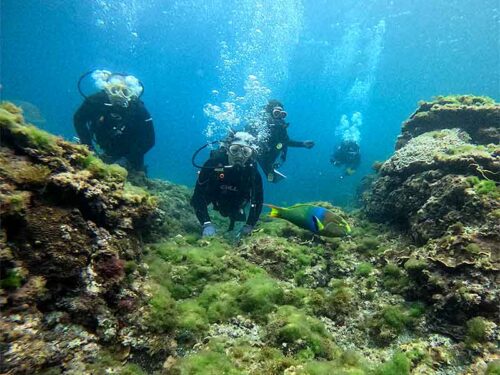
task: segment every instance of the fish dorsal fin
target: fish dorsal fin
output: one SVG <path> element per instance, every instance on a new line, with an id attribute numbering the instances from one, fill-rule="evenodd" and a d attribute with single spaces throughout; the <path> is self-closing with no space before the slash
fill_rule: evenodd
<path id="1" fill-rule="evenodd" d="M 296 208 L 306 206 L 310 207 L 314 205 L 302 203 L 298 203 L 300 204 L 296 204 L 288 207 L 288 209 Z"/>
<path id="2" fill-rule="evenodd" d="M 315 226 L 318 232 L 322 231 L 324 228 L 324 226 L 320 219 L 316 216 L 313 216 L 313 220 L 315 224 Z"/>

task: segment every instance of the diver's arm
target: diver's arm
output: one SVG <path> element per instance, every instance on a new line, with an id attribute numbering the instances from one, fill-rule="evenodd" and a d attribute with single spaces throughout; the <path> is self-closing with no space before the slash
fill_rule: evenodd
<path id="1" fill-rule="evenodd" d="M 292 147 L 305 147 L 303 141 L 297 141 L 289 139 L 287 143 L 287 146 Z"/>
<path id="2" fill-rule="evenodd" d="M 310 140 L 302 141 L 297 141 L 289 139 L 287 145 L 290 147 L 295 147 L 306 148 L 310 149 L 310 148 L 314 147 L 315 144 L 314 141 Z"/>
<path id="3" fill-rule="evenodd" d="M 74 127 L 81 144 L 85 144 L 92 148 L 92 135 L 87 123 L 91 121 L 92 113 L 94 107 L 90 101 L 86 99 L 74 114 Z"/>
<path id="4" fill-rule="evenodd" d="M 130 146 L 125 156 L 129 161 L 134 169 L 140 170 L 144 168 L 144 155 L 155 145 L 155 135 L 153 121 L 147 110 L 143 107 L 138 109 L 136 116 L 134 116 L 133 130 L 127 135 Z"/>
<path id="5" fill-rule="evenodd" d="M 247 220 L 246 224 L 253 227 L 257 222 L 261 213 L 263 205 L 263 192 L 262 179 L 259 172 L 256 169 L 254 172 L 254 179 L 253 186 L 254 190 L 253 192 L 254 198 L 251 202 L 251 206 Z"/>
<path id="6" fill-rule="evenodd" d="M 142 102 L 141 104 L 139 114 L 139 120 L 142 128 L 143 136 L 141 146 L 142 151 L 145 153 L 153 147 L 155 143 L 155 135 L 154 126 L 152 118 L 150 114 Z"/>
<path id="7" fill-rule="evenodd" d="M 195 188 L 194 193 L 191 199 L 191 204 L 195 211 L 195 214 L 199 221 L 201 225 L 211 221 L 210 217 L 208 213 L 208 205 L 205 199 L 204 194 L 202 189 L 197 181 Z"/>
<path id="8" fill-rule="evenodd" d="M 195 185 L 194 193 L 191 199 L 191 204 L 195 211 L 195 214 L 199 221 L 201 225 L 211 221 L 210 217 L 208 213 L 208 203 L 206 199 L 208 193 L 211 173 L 213 173 L 213 170 L 207 168 L 213 167 L 213 162 L 210 158 L 203 166 L 201 170 Z"/>
<path id="9" fill-rule="evenodd" d="M 147 110 L 142 102 L 137 106 L 137 111 L 134 117 L 133 130 L 130 134 L 133 138 L 131 141 L 132 147 L 130 151 L 131 154 L 139 154 L 143 155 L 147 152 L 154 146 L 155 142 L 155 134 L 153 121 L 151 116 Z"/>

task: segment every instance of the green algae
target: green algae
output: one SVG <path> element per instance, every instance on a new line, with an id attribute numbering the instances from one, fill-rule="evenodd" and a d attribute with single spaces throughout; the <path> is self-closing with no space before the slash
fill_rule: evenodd
<path id="1" fill-rule="evenodd" d="M 500 189 L 495 182 L 496 181 L 486 180 L 481 180 L 478 184 L 474 186 L 475 191 L 480 195 L 486 195 L 494 199 L 496 199 L 500 198 Z"/>
<path id="2" fill-rule="evenodd" d="M 125 182 L 128 173 L 126 169 L 116 164 L 108 164 L 104 163 L 101 159 L 94 155 L 91 154 L 80 160 L 81 166 L 91 172 L 93 176 L 97 178 L 101 178 L 107 180 L 114 180 L 118 182 Z"/>
<path id="3" fill-rule="evenodd" d="M 381 242 L 375 237 L 366 237 L 361 239 L 357 246 L 357 250 L 363 253 L 368 254 L 376 254 L 381 246 Z"/>
<path id="4" fill-rule="evenodd" d="M 158 204 L 158 198 L 142 187 L 136 186 L 128 182 L 125 182 L 123 190 L 121 194 L 121 198 L 128 202 L 136 204 L 143 204 L 149 207 L 156 207 Z M 109 167 L 118 166 L 116 165 L 110 165 Z M 117 179 L 121 181 L 121 177 Z"/>
<path id="5" fill-rule="evenodd" d="M 476 193 L 482 196 L 486 196 L 495 199 L 500 199 L 500 188 L 495 181 L 490 180 L 486 179 L 481 179 L 475 176 L 470 176 L 465 179 L 469 187 L 473 188 Z M 485 173 L 489 173 L 486 170 Z"/>
<path id="6" fill-rule="evenodd" d="M 478 244 L 474 243 L 470 243 L 463 249 L 468 253 L 474 255 L 481 253 L 481 248 Z"/>
<path id="7" fill-rule="evenodd" d="M 229 281 L 227 282 L 208 284 L 203 290 L 198 298 L 198 302 L 206 311 L 206 315 L 210 323 L 217 323 L 226 321 L 232 317 L 242 313 L 242 309 L 238 301 L 238 296 L 241 290 L 240 284 L 235 281 Z"/>
<path id="8" fill-rule="evenodd" d="M 305 375 L 329 375 L 333 374 L 340 375 L 364 375 L 368 373 L 362 369 L 352 368 L 344 368 L 340 367 L 337 363 L 328 361 L 313 361 L 305 364 L 301 369 L 296 372 L 296 374 Z"/>
<path id="9" fill-rule="evenodd" d="M 225 281 L 229 280 L 231 271 L 230 266 L 225 260 L 225 256 L 230 248 L 227 244 L 214 240 L 205 247 L 186 245 L 179 246 L 175 241 L 171 241 L 150 246 L 150 251 L 153 253 L 148 258 L 148 262 L 150 266 L 150 273 L 153 279 L 161 285 L 167 287 L 174 299 L 190 298 L 194 295 L 198 295 L 209 282 Z"/>
<path id="10" fill-rule="evenodd" d="M 392 263 L 388 263 L 382 270 L 382 283 L 383 287 L 392 293 L 400 294 L 404 293 L 407 289 L 409 285 L 409 280 L 403 269 Z"/>
<path id="11" fill-rule="evenodd" d="M 155 285 L 153 288 L 153 295 L 149 302 L 149 310 L 146 321 L 147 326 L 154 332 L 162 333 L 163 332 L 168 332 L 176 328 L 178 324 L 176 307 L 175 302 L 166 288 L 160 285 Z"/>
<path id="12" fill-rule="evenodd" d="M 331 316 L 338 314 L 344 315 L 349 313 L 352 309 L 356 296 L 356 294 L 353 289 L 349 286 L 345 280 L 332 280 L 330 283 L 331 290 L 327 296 L 326 301 L 328 307 L 331 312 L 328 314 Z"/>
<path id="13" fill-rule="evenodd" d="M 6 274 L 0 279 L 0 287 L 1 289 L 12 290 L 19 288 L 22 284 L 23 278 L 22 276 L 16 268 L 7 270 Z"/>
<path id="14" fill-rule="evenodd" d="M 500 375 L 500 360 L 495 360 L 489 363 L 485 372 L 485 375 Z"/>
<path id="15" fill-rule="evenodd" d="M 179 301 L 176 306 L 176 310 L 179 315 L 178 325 L 178 329 L 181 330 L 182 336 L 188 338 L 188 340 L 199 336 L 208 329 L 209 322 L 206 309 L 202 306 L 199 303 L 196 299 L 189 299 L 187 300 Z"/>
<path id="16" fill-rule="evenodd" d="M 172 370 L 172 374 L 187 375 L 196 375 L 201 374 L 214 375 L 218 374 L 237 375 L 244 374 L 246 373 L 236 368 L 228 356 L 222 353 L 211 351 L 203 351 L 196 354 L 183 358 Z"/>
<path id="17" fill-rule="evenodd" d="M 395 353 L 391 360 L 385 363 L 379 367 L 374 371 L 374 375 L 401 375 L 410 374 L 410 367 L 411 363 L 404 353 L 399 352 Z"/>
<path id="18" fill-rule="evenodd" d="M 390 306 L 385 306 L 368 320 L 368 326 L 375 341 L 383 345 L 387 345 L 398 336 L 406 330 L 411 329 L 415 326 L 419 319 L 424 314 L 424 305 L 417 303 L 408 306 L 398 305 Z"/>
<path id="19" fill-rule="evenodd" d="M 222 340 L 218 339 L 212 339 L 209 344 L 209 348 L 223 353 L 230 357 L 234 365 L 239 368 L 244 369 L 245 373 L 256 373 L 255 370 L 262 374 L 275 375 L 282 375 L 286 369 L 299 364 L 298 360 L 290 356 L 286 356 L 278 349 L 264 345 L 254 346 L 243 340 L 239 340 L 233 344 L 226 343 Z M 250 369 L 254 369 L 254 371 L 247 371 Z"/>
<path id="20" fill-rule="evenodd" d="M 7 154 L 0 152 L 0 174 L 5 176 L 19 185 L 32 188 L 46 185 L 48 177 L 51 173 L 51 171 L 46 165 L 33 164 L 23 160 L 11 160 Z"/>
<path id="21" fill-rule="evenodd" d="M 484 106 L 495 105 L 495 100 L 487 96 L 463 95 L 450 95 L 446 96 L 437 96 L 433 98 L 438 104 L 445 105 L 452 105 L 459 106 L 463 105 L 474 106 Z M 425 103 L 424 101 L 420 103 Z"/>
<path id="22" fill-rule="evenodd" d="M 373 271 L 373 267 L 371 263 L 365 262 L 361 262 L 357 267 L 355 271 L 355 274 L 360 277 L 365 277 L 369 276 L 372 272 Z"/>
<path id="23" fill-rule="evenodd" d="M 216 240 L 203 247 L 185 245 L 179 246 L 174 242 L 155 245 L 149 249 L 155 254 L 149 256 L 150 274 L 153 280 L 164 288 L 175 301 L 178 319 L 177 326 L 183 337 L 195 338 L 205 331 L 210 323 L 223 322 L 239 314 L 246 314 L 257 320 L 265 319 L 267 314 L 273 311 L 283 298 L 283 291 L 279 285 L 262 270 L 232 253 L 232 249 L 222 242 Z"/>
<path id="24" fill-rule="evenodd" d="M 281 302 L 283 298 L 283 291 L 273 279 L 267 276 L 261 275 L 256 275 L 258 276 L 246 280 L 241 289 L 238 299 L 242 310 L 249 313 L 257 319 L 262 316 L 269 313 L 275 309 L 277 304 Z"/>
<path id="25" fill-rule="evenodd" d="M 100 375 L 110 374 L 127 375 L 145 375 L 147 374 L 139 365 L 132 363 L 123 364 L 112 352 L 108 351 L 101 351 L 94 362 L 86 365 L 86 373 Z"/>
<path id="26" fill-rule="evenodd" d="M 136 261 L 133 260 L 129 260 L 125 262 L 124 267 L 124 271 L 126 275 L 129 275 L 133 273 L 137 270 L 138 266 Z"/>
<path id="27" fill-rule="evenodd" d="M 336 348 L 329 333 L 327 331 L 323 323 L 317 319 L 309 316 L 299 309 L 293 306 L 288 306 L 280 306 L 276 312 L 270 316 L 270 320 L 266 327 L 267 337 L 268 342 L 280 347 L 286 347 L 288 351 L 295 353 L 306 350 L 310 351 L 314 356 L 327 359 L 333 358 Z"/>
<path id="28" fill-rule="evenodd" d="M 21 214 L 26 211 L 29 205 L 30 199 L 30 194 L 27 192 L 14 192 L 11 194 L 0 194 L 0 199 L 2 206 L 2 215 L 6 214 L 11 215 Z"/>
<path id="29" fill-rule="evenodd" d="M 488 327 L 487 320 L 481 317 L 475 317 L 466 322 L 466 333 L 465 342 L 469 344 L 479 343 L 483 343 L 488 341 Z"/>
<path id="30" fill-rule="evenodd" d="M 9 137 L 5 141 L 12 143 L 20 147 L 25 147 L 37 149 L 49 152 L 54 152 L 59 153 L 61 150 L 57 143 L 58 138 L 55 136 L 32 125 L 26 124 L 22 116 L 22 112 L 19 108 L 8 102 L 2 102 L 0 105 L 0 127 L 8 129 L 14 138 Z M 2 129 L 2 138 L 6 135 Z"/>

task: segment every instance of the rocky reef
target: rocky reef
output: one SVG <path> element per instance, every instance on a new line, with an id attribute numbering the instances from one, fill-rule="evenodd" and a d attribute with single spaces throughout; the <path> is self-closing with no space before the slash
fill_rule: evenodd
<path id="1" fill-rule="evenodd" d="M 431 307 L 434 329 L 460 339 L 467 335 L 467 329 L 472 321 L 481 322 L 484 326 L 493 327 L 499 324 L 500 298 L 499 281 L 500 259 L 500 131 L 500 105 L 489 98 L 467 96 L 439 97 L 434 102 L 423 102 L 409 120 L 403 124 L 402 134 L 398 139 L 395 155 L 378 167 L 378 176 L 364 196 L 364 213 L 372 220 L 389 223 L 399 227 L 411 241 L 411 246 L 397 253 L 386 252 L 385 257 L 407 269 L 410 277 L 415 284 L 408 296 L 425 301 Z"/>
<path id="2" fill-rule="evenodd" d="M 126 170 L 103 163 L 85 147 L 69 143 L 25 123 L 19 109 L 8 103 L 0 105 L 0 186 L 1 218 L 0 265 L 1 351 L 0 372 L 16 374 L 310 374 L 498 374 L 500 364 L 498 355 L 499 321 L 498 269 L 499 265 L 499 144 L 486 136 L 498 131 L 499 121 L 489 122 L 500 107 L 487 98 L 454 97 L 423 104 L 404 126 L 396 153 L 382 165 L 363 197 L 364 209 L 347 214 L 325 202 L 316 202 L 342 214 L 354 230 L 348 238 L 321 239 L 289 223 L 262 217 L 253 235 L 240 241 L 227 233 L 208 240 L 199 237 L 199 227 L 189 204 L 190 189 L 167 182 L 145 179 L 140 187 L 127 182 Z M 444 126 L 443 119 L 453 115 L 453 127 Z M 215 215 L 214 219 L 222 229 L 224 221 Z M 409 125 L 416 116 L 420 122 Z"/>
<path id="3" fill-rule="evenodd" d="M 126 183 L 127 171 L 116 165 L 106 165 L 85 147 L 69 143 L 25 123 L 20 109 L 8 103 L 0 105 L 0 187 L 1 215 L 0 260 L 1 286 L 0 299 L 2 335 L 1 339 L 2 359 L 0 366 L 1 372 L 18 373 L 39 373 L 45 368 L 58 364 L 66 373 L 85 373 L 82 363 L 94 361 L 100 354 L 100 342 L 119 342 L 126 339 L 120 336 L 121 326 L 134 323 L 127 321 L 126 312 L 144 297 L 140 278 L 136 280 L 130 276 L 136 267 L 143 251 L 142 237 L 157 217 L 157 199 L 144 190 Z"/>

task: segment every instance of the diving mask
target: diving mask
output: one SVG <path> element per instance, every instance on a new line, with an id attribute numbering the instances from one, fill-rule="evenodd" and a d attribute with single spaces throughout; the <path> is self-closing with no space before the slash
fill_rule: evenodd
<path id="1" fill-rule="evenodd" d="M 231 144 L 228 149 L 228 160 L 230 165 L 244 166 L 253 154 L 253 149 L 249 146 L 238 144 Z"/>
<path id="2" fill-rule="evenodd" d="M 287 114 L 286 110 L 285 112 L 282 107 L 275 107 L 272 112 L 272 115 L 274 119 L 282 119 L 286 118 Z"/>
<path id="3" fill-rule="evenodd" d="M 248 146 L 237 144 L 231 144 L 229 148 L 229 153 L 234 156 L 238 156 L 240 155 L 247 159 L 252 156 L 253 152 L 252 148 Z"/>
<path id="4" fill-rule="evenodd" d="M 117 105 L 123 107 L 127 107 L 135 95 L 133 91 L 128 88 L 125 84 L 117 83 L 118 84 L 113 83 L 106 85 L 105 90 L 109 99 L 113 105 Z"/>

